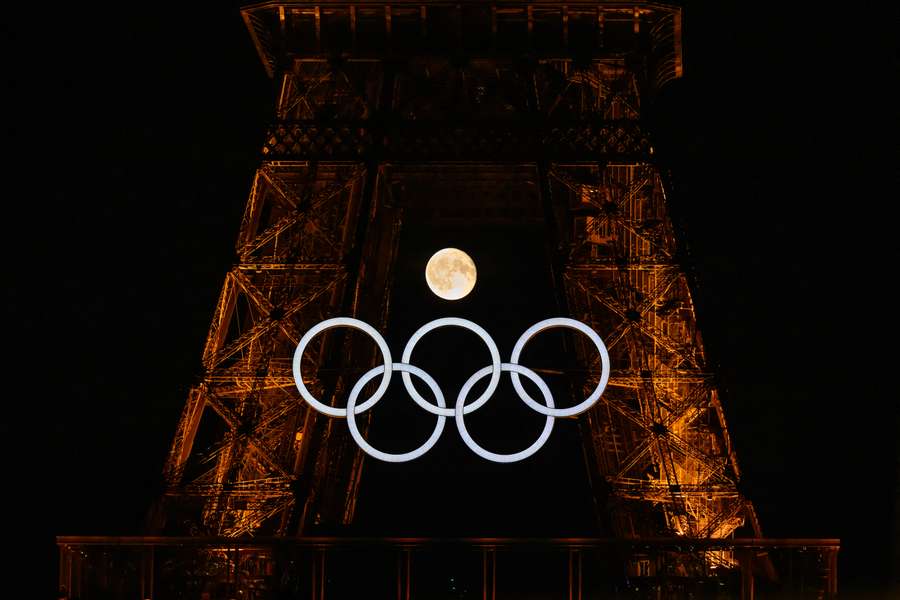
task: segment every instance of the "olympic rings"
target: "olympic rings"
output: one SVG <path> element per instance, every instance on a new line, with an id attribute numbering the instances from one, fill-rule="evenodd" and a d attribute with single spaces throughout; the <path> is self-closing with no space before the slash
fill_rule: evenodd
<path id="1" fill-rule="evenodd" d="M 303 383 L 301 368 L 302 356 L 311 339 L 320 333 L 333 328 L 343 326 L 358 329 L 366 333 L 375 340 L 384 358 L 384 374 L 381 383 L 371 398 L 356 408 L 356 413 L 360 413 L 372 407 L 384 394 L 390 382 L 392 367 L 392 360 L 390 350 L 385 340 L 375 329 L 365 322 L 350 317 L 338 317 L 325 320 L 312 328 L 303 336 L 298 344 L 293 357 L 292 369 L 295 382 L 302 397 L 314 408 L 320 412 L 335 417 L 347 417 L 347 409 L 340 409 L 329 406 L 315 399 Z"/>
<path id="2" fill-rule="evenodd" d="M 409 363 L 414 346 L 429 332 L 440 327 L 453 326 L 464 328 L 474 332 L 485 342 L 491 355 L 492 362 L 491 369 L 491 377 L 488 387 L 482 395 L 470 405 L 465 407 L 465 415 L 478 409 L 488 401 L 498 387 L 501 370 L 501 361 L 499 351 L 492 338 L 483 328 L 471 321 L 465 319 L 450 317 L 445 317 L 430 322 L 423 326 L 412 335 L 405 348 L 401 359 L 402 363 Z M 456 412 L 452 409 L 446 409 L 442 411 L 422 398 L 412 384 L 409 373 L 404 372 L 401 374 L 405 389 L 421 407 L 432 413 L 452 417 Z"/>
<path id="3" fill-rule="evenodd" d="M 401 454 L 392 454 L 383 452 L 371 446 L 361 435 L 356 424 L 355 415 L 358 411 L 353 410 L 357 398 L 363 387 L 374 377 L 385 370 L 384 364 L 370 370 L 359 379 L 352 389 L 348 400 L 347 409 L 348 424 L 351 435 L 363 451 L 374 457 L 387 462 L 405 462 L 413 460 L 423 455 L 432 448 L 442 434 L 446 419 L 444 415 L 438 415 L 438 421 L 432 434 L 426 442 L 415 450 Z M 443 393 L 433 378 L 424 371 L 412 365 L 397 363 L 392 366 L 405 375 L 412 373 L 425 381 L 436 397 L 439 407 L 443 408 L 445 404 Z"/>
<path id="4" fill-rule="evenodd" d="M 509 463 L 520 461 L 530 456 L 542 447 L 549 437 L 555 421 L 554 417 L 548 415 L 542 432 L 537 440 L 525 450 L 511 454 L 499 454 L 487 451 L 477 444 L 471 437 L 464 424 L 464 405 L 466 397 L 473 385 L 491 371 L 491 367 L 485 367 L 474 374 L 463 386 L 459 394 L 456 406 L 455 415 L 457 427 L 465 443 L 473 452 L 486 459 L 494 462 Z M 554 405 L 551 392 L 545 382 L 535 373 L 531 370 L 516 364 L 502 363 L 500 369 L 516 374 L 521 373 L 536 383 L 544 396 L 545 402 L 551 409 Z"/>
<path id="5" fill-rule="evenodd" d="M 387 343 L 377 331 L 365 322 L 350 317 L 339 317 L 323 321 L 304 334 L 297 346 L 293 358 L 293 374 L 296 386 L 303 399 L 316 410 L 333 417 L 347 417 L 350 434 L 362 450 L 374 458 L 389 462 L 407 462 L 423 456 L 436 444 L 443 431 L 447 417 L 454 417 L 459 432 L 465 444 L 476 454 L 492 462 L 507 463 L 520 461 L 534 454 L 545 444 L 551 434 L 555 418 L 573 416 L 588 410 L 600 397 L 609 381 L 610 361 L 606 345 L 595 331 L 581 322 L 566 318 L 553 318 L 538 322 L 525 331 L 515 345 L 509 363 L 501 362 L 498 348 L 488 333 L 478 325 L 466 319 L 447 317 L 429 322 L 414 333 L 405 347 L 401 363 L 393 363 Z M 573 407 L 562 409 L 555 408 L 551 391 L 541 377 L 518 362 L 525 345 L 538 333 L 554 328 L 569 328 L 584 333 L 599 351 L 602 365 L 601 377 L 596 387 L 586 399 Z M 351 390 L 347 405 L 344 409 L 329 406 L 316 399 L 310 392 L 303 381 L 301 366 L 303 354 L 313 337 L 334 327 L 349 327 L 363 331 L 375 341 L 383 355 L 384 362 L 361 376 Z M 516 393 L 527 406 L 547 417 L 544 428 L 536 441 L 524 450 L 509 454 L 499 454 L 488 451 L 474 441 L 465 426 L 464 416 L 483 406 L 492 396 L 499 384 L 500 373 L 509 372 Z M 447 326 L 464 328 L 473 332 L 485 342 L 491 356 L 491 364 L 474 373 L 461 388 L 454 408 L 447 407 L 443 392 L 431 376 L 408 362 L 417 343 L 432 330 Z M 400 372 L 406 391 L 420 407 L 437 416 L 437 422 L 431 435 L 421 446 L 409 452 L 397 454 L 387 453 L 375 448 L 362 437 L 355 416 L 374 406 L 384 396 L 394 370 Z M 519 375 L 524 375 L 538 386 L 545 404 L 538 403 L 526 393 L 521 383 Z M 437 403 L 433 404 L 421 396 L 412 384 L 411 374 L 419 377 L 431 390 Z M 485 391 L 473 402 L 466 404 L 467 397 L 475 384 L 489 374 L 491 378 Z M 357 400 L 365 385 L 381 374 L 380 385 L 370 397 L 357 406 Z"/>
<path id="6" fill-rule="evenodd" d="M 537 323 L 524 332 L 515 345 L 511 357 L 511 363 L 517 364 L 526 343 L 537 334 L 548 329 L 559 328 L 568 328 L 577 330 L 587 335 L 594 344 L 599 352 L 601 358 L 602 370 L 601 378 L 596 388 L 587 399 L 575 406 L 565 409 L 554 409 L 550 403 L 547 409 L 535 401 L 527 394 L 522 386 L 517 372 L 511 372 L 511 379 L 514 387 L 521 399 L 532 409 L 542 414 L 558 417 L 567 417 L 579 414 L 587 410 L 597 401 L 607 385 L 610 371 L 610 361 L 607 349 L 603 341 L 595 331 L 581 322 L 566 318 L 551 318 Z"/>

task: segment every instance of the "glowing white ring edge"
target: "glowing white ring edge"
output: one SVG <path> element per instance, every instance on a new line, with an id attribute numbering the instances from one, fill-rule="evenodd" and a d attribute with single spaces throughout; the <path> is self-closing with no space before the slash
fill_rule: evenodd
<path id="1" fill-rule="evenodd" d="M 412 461 L 424 455 L 435 445 L 442 434 L 447 418 L 438 414 L 438 420 L 434 430 L 426 442 L 417 448 L 409 452 L 397 454 L 383 452 L 375 448 L 365 440 L 359 431 L 356 423 L 355 416 L 360 411 L 354 410 L 356 399 L 364 386 L 373 378 L 384 371 L 384 365 L 380 365 L 363 374 L 352 389 L 348 399 L 347 408 L 347 421 L 351 435 L 361 449 L 369 455 L 382 461 L 395 463 Z M 423 370 L 412 365 L 401 363 L 394 363 L 391 368 L 404 374 L 411 373 L 422 379 L 431 389 L 434 394 L 439 406 L 443 408 L 446 404 L 442 392 L 434 379 Z"/>
<path id="2" fill-rule="evenodd" d="M 510 360 L 512 364 L 517 364 L 522 351 L 529 340 L 539 333 L 549 329 L 558 328 L 565 328 L 577 330 L 584 334 L 594 343 L 600 354 L 602 366 L 602 374 L 597 386 L 591 394 L 582 402 L 572 407 L 562 409 L 548 408 L 541 405 L 528 395 L 522 385 L 517 372 L 511 372 L 510 376 L 514 387 L 519 396 L 530 408 L 542 414 L 557 417 L 567 417 L 579 414 L 587 410 L 597 401 L 607 385 L 610 374 L 610 361 L 608 351 L 604 343 L 600 337 L 594 330 L 583 323 L 569 318 L 559 317 L 543 320 L 533 325 L 524 332 L 516 343 L 512 352 Z"/>
<path id="3" fill-rule="evenodd" d="M 392 370 L 392 359 L 389 347 L 381 334 L 370 325 L 358 319 L 347 317 L 334 317 L 321 322 L 305 333 L 298 344 L 293 356 L 292 369 L 296 387 L 305 401 L 318 411 L 333 417 L 347 417 L 347 410 L 329 406 L 314 398 L 303 382 L 301 368 L 302 356 L 309 342 L 318 334 L 332 328 L 344 326 L 360 330 L 372 337 L 381 351 L 384 359 L 384 375 L 380 384 L 370 399 L 355 408 L 354 415 L 373 407 L 384 394 L 390 382 Z"/>
<path id="4" fill-rule="evenodd" d="M 492 372 L 492 377 L 485 392 L 475 401 L 465 407 L 464 414 L 468 414 L 476 410 L 485 404 L 496 390 L 498 386 L 501 372 L 501 360 L 499 350 L 494 341 L 485 329 L 470 320 L 454 317 L 444 317 L 432 321 L 422 326 L 411 336 L 404 349 L 401 359 L 401 363 L 409 363 L 415 346 L 425 335 L 437 328 L 449 326 L 464 328 L 478 335 L 487 345 L 492 361 L 490 368 Z M 414 387 L 408 373 L 402 371 L 401 376 L 405 389 L 417 404 L 430 413 L 450 417 L 454 416 L 456 410 L 449 408 L 441 410 L 423 398 Z"/>
<path id="5" fill-rule="evenodd" d="M 548 415 L 544 427 L 538 439 L 527 448 L 519 452 L 508 454 L 502 454 L 491 452 L 478 445 L 467 431 L 464 421 L 464 403 L 469 390 L 493 368 L 491 367 L 484 367 L 471 376 L 461 388 L 455 408 L 455 421 L 460 434 L 466 446 L 476 454 L 490 461 L 500 463 L 511 463 L 521 461 L 537 452 L 546 442 L 552 432 L 555 417 Z M 524 375 L 536 383 L 543 395 L 548 406 L 552 408 L 554 405 L 551 392 L 546 384 L 534 371 L 518 364 L 502 363 L 501 370 Z"/>

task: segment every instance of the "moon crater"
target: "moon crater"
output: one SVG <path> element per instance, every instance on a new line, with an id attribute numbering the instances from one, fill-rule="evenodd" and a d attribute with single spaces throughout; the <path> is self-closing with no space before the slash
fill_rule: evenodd
<path id="1" fill-rule="evenodd" d="M 425 273 L 426 282 L 433 293 L 445 300 L 458 300 L 469 294 L 475 286 L 477 273 L 474 261 L 464 252 L 455 248 L 445 248 L 435 253 L 429 260 L 426 266 Z"/>

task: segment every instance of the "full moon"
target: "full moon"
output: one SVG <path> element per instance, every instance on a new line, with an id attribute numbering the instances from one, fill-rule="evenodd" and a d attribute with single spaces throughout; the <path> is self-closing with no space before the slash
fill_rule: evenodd
<path id="1" fill-rule="evenodd" d="M 426 282 L 433 293 L 445 300 L 458 300 L 469 294 L 475 286 L 477 274 L 474 262 L 465 252 L 455 248 L 444 248 L 435 253 L 429 260 L 426 266 L 425 273 Z"/>

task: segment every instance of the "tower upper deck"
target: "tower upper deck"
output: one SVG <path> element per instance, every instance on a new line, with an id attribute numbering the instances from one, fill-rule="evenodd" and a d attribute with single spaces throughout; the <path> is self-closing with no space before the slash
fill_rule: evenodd
<path id="1" fill-rule="evenodd" d="M 618 58 L 644 69 L 650 87 L 656 89 L 682 75 L 681 8 L 673 5 L 645 2 L 601 2 L 582 0 L 568 0 L 564 2 L 490 2 L 462 0 L 456 2 L 397 0 L 386 2 L 374 0 L 358 0 L 354 2 L 272 1 L 251 5 L 242 9 L 242 15 L 265 68 L 270 77 L 297 59 L 331 57 L 384 59 L 423 55 L 473 57 L 529 57 L 537 59 L 569 58 L 583 60 Z"/>

